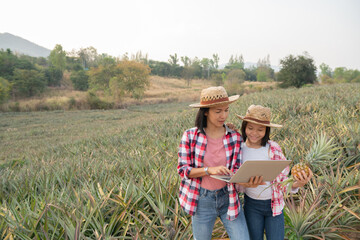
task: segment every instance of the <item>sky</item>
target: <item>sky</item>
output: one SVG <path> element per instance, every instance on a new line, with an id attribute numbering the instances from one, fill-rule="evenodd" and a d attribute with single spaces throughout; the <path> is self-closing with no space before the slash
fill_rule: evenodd
<path id="1" fill-rule="evenodd" d="M 255 63 L 269 54 L 271 65 L 280 66 L 280 60 L 291 54 L 297 56 L 307 52 L 314 60 L 316 66 L 325 63 L 333 69 L 337 67 L 345 67 L 349 69 L 360 69 L 360 0 L 354 0 L 217 0 L 103 0 L 99 1 L 87 0 L 7 0 L 0 2 L 0 33 L 6 32 L 19 36 L 49 49 L 53 49 L 59 43 L 66 52 L 92 46 L 99 52 L 119 57 L 127 52 L 130 56 L 140 51 L 151 59 L 161 61 L 167 61 L 171 55 L 205 58 L 212 58 L 212 54 L 218 54 L 221 64 L 226 64 L 232 55 L 242 55 L 245 62 Z"/>

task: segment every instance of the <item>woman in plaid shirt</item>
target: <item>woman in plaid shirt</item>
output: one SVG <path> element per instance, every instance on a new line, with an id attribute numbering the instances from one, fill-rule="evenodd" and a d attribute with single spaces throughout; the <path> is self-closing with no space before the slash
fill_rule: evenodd
<path id="1" fill-rule="evenodd" d="M 240 161 L 241 145 L 242 139 L 239 133 L 228 128 L 224 125 L 229 113 L 229 104 L 239 99 L 238 95 L 229 97 L 223 87 L 213 87 L 202 90 L 200 99 L 200 103 L 189 106 L 199 108 L 195 123 L 196 127 L 186 130 L 183 134 L 179 148 L 178 157 L 178 172 L 181 177 L 181 181 L 179 195 L 179 201 L 182 207 L 188 214 L 192 215 L 193 238 L 198 240 L 207 239 L 211 239 L 212 231 L 216 218 L 220 217 L 228 234 L 231 239 L 249 239 L 248 231 L 245 219 L 235 186 L 226 182 L 212 178 L 208 175 L 217 174 L 232 174 L 236 172 L 240 165 Z"/>
<path id="2" fill-rule="evenodd" d="M 286 167 L 283 171 L 273 182 L 265 182 L 256 187 L 245 184 L 245 198 L 244 211 L 251 240 L 263 240 L 265 230 L 267 240 L 284 240 L 284 216 L 282 212 L 285 204 L 283 194 L 287 191 L 287 187 L 279 184 L 288 178 L 289 167 Z M 244 141 L 241 145 L 241 163 L 250 160 L 286 160 L 279 145 L 275 142 L 269 140 L 270 132 L 270 127 L 282 127 L 281 125 L 270 123 L 271 113 L 270 109 L 257 105 L 251 105 L 248 109 L 244 117 L 237 115 L 243 122 L 241 128 L 241 133 Z M 293 183 L 291 191 L 296 193 L 298 188 L 303 186 L 312 178 L 312 173 L 307 177 L 304 171 L 302 176 Z"/>

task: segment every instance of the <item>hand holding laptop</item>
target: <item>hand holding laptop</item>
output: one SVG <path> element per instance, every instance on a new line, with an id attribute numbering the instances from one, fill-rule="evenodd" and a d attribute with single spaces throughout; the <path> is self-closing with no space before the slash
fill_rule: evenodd
<path id="1" fill-rule="evenodd" d="M 246 186 L 253 186 L 258 184 L 264 181 L 271 181 L 275 179 L 281 172 L 283 170 L 292 162 L 288 160 L 278 160 L 274 161 L 264 160 L 249 160 L 242 164 L 240 168 L 238 169 L 236 173 L 231 176 L 227 175 L 214 175 L 210 174 L 211 177 L 222 180 L 228 182 L 233 183 L 250 184 Z M 260 180 L 260 176 L 262 179 Z"/>
<path id="2" fill-rule="evenodd" d="M 267 184 L 263 181 L 263 177 L 261 176 L 255 176 L 251 177 L 248 183 L 235 183 L 238 184 L 244 187 L 249 188 L 255 188 L 260 185 L 265 185 Z"/>

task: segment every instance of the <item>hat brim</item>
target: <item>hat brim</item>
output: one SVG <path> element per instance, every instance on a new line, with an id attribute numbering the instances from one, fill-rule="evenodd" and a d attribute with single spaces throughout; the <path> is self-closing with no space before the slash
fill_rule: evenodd
<path id="1" fill-rule="evenodd" d="M 219 105 L 229 104 L 234 102 L 239 99 L 240 96 L 239 95 L 235 95 L 228 98 L 230 99 L 227 101 L 220 102 L 208 104 L 205 104 L 197 103 L 189 105 L 190 107 L 197 108 L 204 108 L 211 107 Z"/>
<path id="2" fill-rule="evenodd" d="M 253 120 L 247 119 L 246 120 L 244 116 L 241 116 L 236 114 L 237 117 L 244 121 L 250 122 L 253 123 L 264 126 L 270 127 L 279 128 L 283 127 L 283 125 L 275 124 L 274 123 L 266 124 L 255 121 Z"/>

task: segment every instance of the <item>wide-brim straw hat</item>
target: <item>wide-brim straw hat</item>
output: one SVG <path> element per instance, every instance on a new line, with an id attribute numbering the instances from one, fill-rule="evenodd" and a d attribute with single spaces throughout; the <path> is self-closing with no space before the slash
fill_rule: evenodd
<path id="1" fill-rule="evenodd" d="M 270 122 L 271 118 L 271 112 L 270 108 L 264 107 L 260 105 L 251 105 L 248 109 L 245 116 L 241 116 L 236 114 L 236 116 L 244 121 L 245 121 L 265 126 L 269 127 L 280 128 L 284 126 L 277 124 L 275 124 Z"/>
<path id="2" fill-rule="evenodd" d="M 220 86 L 216 87 L 210 87 L 202 90 L 200 96 L 200 102 L 189 105 L 190 107 L 199 108 L 206 108 L 215 106 L 219 105 L 228 104 L 232 103 L 239 99 L 239 95 L 236 95 L 228 97 L 228 95 L 224 87 Z"/>

